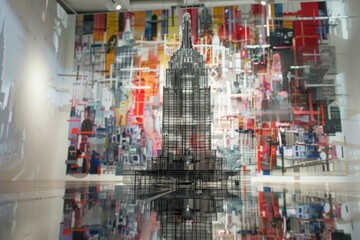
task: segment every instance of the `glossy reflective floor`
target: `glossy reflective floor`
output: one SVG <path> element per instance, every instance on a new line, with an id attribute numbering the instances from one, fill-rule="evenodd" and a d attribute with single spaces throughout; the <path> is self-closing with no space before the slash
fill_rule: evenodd
<path id="1" fill-rule="evenodd" d="M 202 191 L 190 188 L 169 190 L 150 196 L 140 195 L 132 185 L 124 185 L 112 182 L 0 182 L 0 239 L 193 239 L 357 239 L 360 234 L 360 188 L 357 184 L 287 185 L 252 185 L 246 179 L 242 179 L 231 192 Z"/>

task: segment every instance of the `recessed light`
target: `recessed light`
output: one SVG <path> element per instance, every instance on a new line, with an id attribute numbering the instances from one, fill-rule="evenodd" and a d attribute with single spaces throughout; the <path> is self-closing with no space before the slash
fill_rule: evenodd
<path id="1" fill-rule="evenodd" d="M 119 4 L 116 5 L 116 10 L 120 10 L 121 9 L 121 5 Z"/>

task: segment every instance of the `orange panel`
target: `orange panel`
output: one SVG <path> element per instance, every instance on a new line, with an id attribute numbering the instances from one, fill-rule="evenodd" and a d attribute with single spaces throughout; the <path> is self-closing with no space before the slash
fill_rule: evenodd
<path id="1" fill-rule="evenodd" d="M 104 41 L 104 37 L 105 29 L 106 29 L 105 24 L 106 14 L 95 14 L 94 19 L 94 23 L 93 40 L 95 41 L 102 42 Z"/>
<path id="2" fill-rule="evenodd" d="M 70 235 L 71 232 L 70 229 L 63 229 L 63 235 Z"/>
<path id="3" fill-rule="evenodd" d="M 72 128 L 71 132 L 73 135 L 77 135 L 79 133 L 79 129 L 77 128 Z"/>

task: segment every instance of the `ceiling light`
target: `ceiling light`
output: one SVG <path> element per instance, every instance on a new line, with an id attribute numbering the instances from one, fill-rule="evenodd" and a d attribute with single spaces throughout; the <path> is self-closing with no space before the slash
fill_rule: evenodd
<path id="1" fill-rule="evenodd" d="M 255 2 L 256 2 L 262 5 L 262 6 L 266 6 L 267 5 L 276 2 L 273 0 L 255 0 Z"/>
<path id="2" fill-rule="evenodd" d="M 123 7 L 117 2 L 119 1 L 111 0 L 112 3 L 116 10 L 118 11 Z"/>

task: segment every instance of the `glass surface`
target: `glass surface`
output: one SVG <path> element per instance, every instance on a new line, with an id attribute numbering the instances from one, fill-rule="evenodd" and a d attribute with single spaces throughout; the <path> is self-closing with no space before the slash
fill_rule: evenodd
<path id="1" fill-rule="evenodd" d="M 0 228 L 0 239 L 193 239 L 332 239 L 357 239 L 360 213 L 358 206 L 360 202 L 358 186 L 349 184 L 297 185 L 252 185 L 244 177 L 231 191 L 221 192 L 192 189 L 174 190 L 169 189 L 146 196 L 135 189 L 133 185 L 126 185 L 110 182 L 61 182 L 1 183 Z"/>

